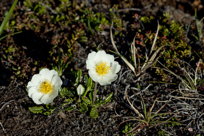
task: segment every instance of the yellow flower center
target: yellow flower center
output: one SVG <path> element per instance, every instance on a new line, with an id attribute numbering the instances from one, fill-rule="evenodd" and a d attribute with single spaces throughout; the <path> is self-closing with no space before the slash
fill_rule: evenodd
<path id="1" fill-rule="evenodd" d="M 110 68 L 111 67 L 106 64 L 108 63 L 102 62 L 101 62 L 97 64 L 96 65 L 95 69 L 97 74 L 101 76 L 105 75 L 109 72 Z"/>
<path id="2" fill-rule="evenodd" d="M 40 84 L 39 91 L 42 93 L 47 94 L 52 92 L 53 91 L 53 87 L 51 83 L 48 81 L 44 81 Z"/>

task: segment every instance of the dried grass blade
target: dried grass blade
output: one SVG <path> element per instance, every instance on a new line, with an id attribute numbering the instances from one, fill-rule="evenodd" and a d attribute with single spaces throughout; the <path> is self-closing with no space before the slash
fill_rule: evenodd
<path id="1" fill-rule="evenodd" d="M 110 34 L 111 42 L 113 46 L 117 53 L 121 58 L 128 66 L 133 72 L 135 74 L 136 74 L 134 66 L 124 57 L 121 55 L 117 48 L 114 40 L 113 37 L 112 31 L 113 23 L 112 23 L 110 31 Z"/>
<path id="2" fill-rule="evenodd" d="M 159 22 L 158 22 L 156 34 L 151 48 L 150 53 L 151 54 L 155 48 L 156 42 L 158 36 L 159 30 L 160 27 Z"/>
<path id="3" fill-rule="evenodd" d="M 159 61 L 160 65 L 161 65 L 165 68 L 162 69 L 168 72 L 173 75 L 179 79 L 189 88 L 190 88 L 190 87 L 186 81 L 180 76 L 176 74 L 172 71 L 170 70 L 161 63 Z"/>
<path id="4" fill-rule="evenodd" d="M 161 50 L 164 46 L 159 47 L 157 50 L 154 52 L 154 54 L 150 57 L 150 59 L 146 60 L 146 62 L 143 64 L 142 68 L 141 68 L 142 70 L 140 70 L 144 72 L 147 69 L 152 66 L 153 63 L 154 64 L 158 60 L 159 57 L 157 57 L 162 48 Z M 157 58 L 156 57 L 157 57 Z"/>
<path id="5" fill-rule="evenodd" d="M 132 57 L 134 63 L 134 67 L 137 68 L 136 54 L 137 50 L 135 46 L 135 36 L 131 45 L 131 49 Z"/>

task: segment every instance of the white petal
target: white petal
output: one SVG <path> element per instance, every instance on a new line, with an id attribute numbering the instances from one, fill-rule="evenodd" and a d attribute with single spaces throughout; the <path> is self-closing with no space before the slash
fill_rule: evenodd
<path id="1" fill-rule="evenodd" d="M 113 79 L 103 77 L 103 79 L 102 77 L 99 83 L 99 84 L 103 86 L 103 85 L 107 85 L 111 84 L 112 80 Z"/>
<path id="2" fill-rule="evenodd" d="M 45 72 L 43 76 L 44 80 L 47 80 L 51 82 L 52 78 L 56 75 L 58 76 L 58 73 L 54 70 L 50 70 L 46 72 L 46 75 Z"/>
<path id="3" fill-rule="evenodd" d="M 94 62 L 93 64 L 94 60 L 95 57 L 96 53 L 97 52 L 92 51 L 94 52 L 89 53 L 88 56 L 86 63 L 86 68 L 89 69 L 94 66 Z"/>
<path id="4" fill-rule="evenodd" d="M 33 85 L 31 81 L 29 81 L 27 86 L 27 90 L 29 90 L 32 86 L 33 88 Z"/>
<path id="5" fill-rule="evenodd" d="M 95 67 L 95 64 L 93 60 L 87 60 L 86 63 L 86 67 L 87 69 L 91 69 L 91 68 Z"/>
<path id="6" fill-rule="evenodd" d="M 37 104 L 41 104 L 43 103 L 39 100 L 42 98 L 43 94 L 38 92 L 36 92 L 32 94 L 32 98 L 35 103 Z"/>
<path id="7" fill-rule="evenodd" d="M 90 71 L 88 72 L 90 77 L 91 77 L 93 81 L 98 82 L 99 82 L 99 76 L 95 73 L 96 72 L 92 70 L 88 70 Z"/>
<path id="8" fill-rule="evenodd" d="M 111 83 L 117 79 L 117 74 L 113 73 L 109 73 L 106 75 L 101 77 L 100 81 L 99 79 L 100 84 L 105 85 L 111 84 Z"/>
<path id="9" fill-rule="evenodd" d="M 113 74 L 109 79 L 109 81 L 110 83 L 116 80 L 118 76 L 117 74 Z"/>
<path id="10" fill-rule="evenodd" d="M 55 97 L 57 97 L 58 93 L 58 91 L 54 91 L 52 94 L 48 95 L 44 95 L 40 100 L 43 104 L 47 104 L 52 103 Z"/>
<path id="11" fill-rule="evenodd" d="M 51 81 L 51 84 L 55 86 L 55 89 L 59 90 L 61 88 L 62 82 L 61 78 L 57 75 L 54 75 Z"/>
<path id="12" fill-rule="evenodd" d="M 27 87 L 38 86 L 39 84 L 42 80 L 42 76 L 39 74 L 35 74 L 32 78 L 30 82 L 28 83 Z"/>
<path id="13" fill-rule="evenodd" d="M 107 62 L 110 62 L 108 63 L 114 62 L 114 56 L 109 54 L 106 54 L 106 56 L 104 56 L 104 60 Z"/>
<path id="14" fill-rule="evenodd" d="M 32 87 L 27 90 L 28 91 L 28 95 L 31 99 L 32 97 L 32 95 L 37 92 L 37 90 L 35 86 L 33 87 Z"/>
<path id="15" fill-rule="evenodd" d="M 107 85 L 107 78 L 104 76 L 98 76 L 98 78 L 97 82 L 101 85 Z"/>
<path id="16" fill-rule="evenodd" d="M 121 65 L 119 65 L 119 63 L 115 61 L 114 61 L 112 65 L 113 65 L 112 68 L 112 72 L 114 73 L 118 73 L 120 71 L 121 67 Z"/>
<path id="17" fill-rule="evenodd" d="M 44 68 L 40 70 L 39 74 L 45 76 L 43 75 L 47 75 L 48 74 L 50 70 L 46 68 Z"/>
<path id="18" fill-rule="evenodd" d="M 98 51 L 96 57 L 97 57 L 106 62 L 113 62 L 114 60 L 114 56 L 106 53 L 104 50 L 100 50 L 102 51 Z"/>
<path id="19" fill-rule="evenodd" d="M 101 81 L 98 83 L 102 86 L 111 84 L 109 82 L 105 81 Z"/>
<path id="20" fill-rule="evenodd" d="M 88 60 L 93 59 L 95 57 L 96 53 L 97 52 L 93 51 L 92 52 L 88 54 Z"/>
<path id="21" fill-rule="evenodd" d="M 100 50 L 96 53 L 96 57 L 105 56 L 106 56 L 106 52 L 104 50 Z"/>
<path id="22" fill-rule="evenodd" d="M 114 61 L 114 57 L 111 55 L 105 53 L 105 51 L 98 51 L 100 52 L 96 52 L 98 53 L 96 54 L 94 59 L 95 61 L 94 60 L 95 63 L 104 62 L 108 63 L 108 64 L 112 61 Z M 92 58 L 92 60 L 93 60 L 93 59 Z"/>

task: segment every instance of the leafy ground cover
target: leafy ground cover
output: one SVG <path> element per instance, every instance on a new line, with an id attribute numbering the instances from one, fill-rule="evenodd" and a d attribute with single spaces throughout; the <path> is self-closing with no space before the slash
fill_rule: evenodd
<path id="1" fill-rule="evenodd" d="M 118 1 L 104 0 L 100 1 L 94 0 L 88 0 L 84 1 L 76 0 L 61 0 L 57 1 L 53 0 L 42 1 L 34 0 L 19 0 L 9 21 L 5 26 L 1 35 L 0 46 L 0 134 L 5 135 L 68 135 L 72 136 L 79 135 L 88 135 L 93 136 L 97 135 L 106 136 L 122 135 L 173 136 L 193 135 L 198 136 L 204 135 L 204 65 L 203 61 L 204 57 L 203 16 L 204 4 L 198 0 L 174 0 L 170 1 L 144 0 L 133 1 L 133 0 Z M 56 69 L 63 80 L 63 85 L 59 95 L 52 104 L 44 105 L 36 105 L 28 96 L 26 89 L 27 84 L 31 79 L 33 75 L 39 72 L 43 68 Z M 88 75 L 86 67 L 86 60 L 89 53 L 97 50 L 104 50 L 108 53 L 114 55 L 121 67 L 117 80 L 110 85 L 104 86 L 96 85 Z M 14 1 L 1 0 L 0 7 L 1 23 L 4 19 Z M 77 88 L 81 83 L 87 92 L 81 96 L 77 95 Z"/>

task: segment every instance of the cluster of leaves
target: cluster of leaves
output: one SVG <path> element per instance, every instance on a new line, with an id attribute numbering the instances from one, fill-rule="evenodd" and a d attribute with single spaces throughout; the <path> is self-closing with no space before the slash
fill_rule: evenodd
<path id="1" fill-rule="evenodd" d="M 75 93 L 75 98 L 76 98 L 74 103 L 76 103 L 76 108 L 79 109 L 80 112 L 87 113 L 93 118 L 97 118 L 99 114 L 98 112 L 98 108 L 107 103 L 110 102 L 111 99 L 113 94 L 111 92 L 105 99 L 101 99 L 97 97 L 97 88 L 96 83 L 94 87 L 94 84 L 91 78 L 86 75 L 85 74 L 84 78 L 81 71 L 78 71 L 76 74 L 75 88 L 77 88 L 77 86 L 82 85 L 84 88 L 84 92 L 81 93 L 83 94 L 77 94 L 77 89 L 73 90 Z M 69 93 L 62 93 L 63 97 L 70 99 Z"/>
<path id="2" fill-rule="evenodd" d="M 167 67 L 167 68 L 172 69 L 176 69 L 180 60 L 190 60 L 194 58 L 190 58 L 192 53 L 190 44 L 188 46 L 187 40 L 187 36 L 184 29 L 182 25 L 175 21 L 170 19 L 170 16 L 166 13 L 159 17 L 160 28 L 159 35 L 157 41 L 157 45 L 160 46 L 164 46 L 164 50 L 161 55 L 159 61 Z M 143 39 L 145 38 L 139 38 L 141 37 L 145 37 L 147 38 L 143 41 L 137 43 L 141 46 L 148 46 L 149 43 L 153 41 L 154 37 L 154 32 L 148 30 L 148 25 L 150 25 L 150 23 L 157 22 L 155 17 L 151 16 L 149 17 L 145 16 L 140 18 L 144 26 L 145 30 L 144 30 L 140 32 L 143 32 L 138 34 L 138 38 Z M 156 73 L 161 76 L 163 81 L 168 81 L 168 74 L 166 74 L 162 69 L 156 68 Z"/>
<path id="3" fill-rule="evenodd" d="M 37 114 L 50 115 L 55 111 L 55 107 L 54 107 L 50 105 L 46 105 L 44 106 L 37 106 L 29 107 L 29 110 L 33 113 Z"/>

